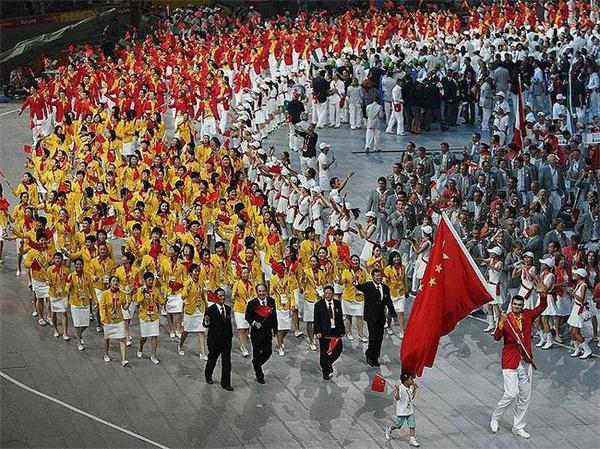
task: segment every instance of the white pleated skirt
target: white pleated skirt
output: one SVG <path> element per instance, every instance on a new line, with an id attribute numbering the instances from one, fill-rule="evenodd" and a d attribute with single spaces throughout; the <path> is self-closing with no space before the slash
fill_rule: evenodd
<path id="1" fill-rule="evenodd" d="M 141 337 L 151 337 L 159 335 L 159 319 L 152 321 L 146 321 L 140 318 L 139 320 Z"/>
<path id="2" fill-rule="evenodd" d="M 40 281 L 37 280 L 32 278 L 32 289 L 38 299 L 48 298 L 49 294 L 49 287 L 47 283 Z"/>
<path id="3" fill-rule="evenodd" d="M 278 330 L 290 330 L 291 328 L 291 311 L 277 311 L 277 316 Z"/>
<path id="4" fill-rule="evenodd" d="M 104 334 L 104 338 L 108 340 L 125 338 L 125 330 L 124 321 L 116 324 L 104 324 L 103 327 Z"/>
<path id="5" fill-rule="evenodd" d="M 71 305 L 71 311 L 72 319 L 74 327 L 87 327 L 89 324 L 89 307 L 84 305 L 85 306 L 75 306 Z"/>
<path id="6" fill-rule="evenodd" d="M 362 317 L 364 309 L 364 302 L 358 302 L 352 301 L 342 300 L 342 311 L 344 315 Z"/>
<path id="7" fill-rule="evenodd" d="M 66 298 L 50 298 L 51 311 L 54 313 L 62 313 L 67 312 L 68 308 L 68 298 L 64 297 Z"/>
<path id="8" fill-rule="evenodd" d="M 239 312 L 234 312 L 234 317 L 237 329 L 249 329 L 250 325 L 249 324 L 245 319 L 245 313 Z"/>
<path id="9" fill-rule="evenodd" d="M 304 322 L 313 322 L 314 320 L 314 310 L 315 304 L 314 302 L 304 301 L 302 320 Z"/>
<path id="10" fill-rule="evenodd" d="M 392 301 L 394 308 L 395 311 L 399 313 L 403 313 L 405 310 L 405 298 L 403 297 L 392 297 Z"/>
<path id="11" fill-rule="evenodd" d="M 190 315 L 184 312 L 183 319 L 183 330 L 189 333 L 205 332 L 205 328 L 203 324 L 204 317 L 204 313 L 200 312 L 196 312 Z"/>
<path id="12" fill-rule="evenodd" d="M 183 309 L 183 303 L 182 296 L 180 295 L 167 295 L 166 309 L 167 313 L 182 313 Z"/>

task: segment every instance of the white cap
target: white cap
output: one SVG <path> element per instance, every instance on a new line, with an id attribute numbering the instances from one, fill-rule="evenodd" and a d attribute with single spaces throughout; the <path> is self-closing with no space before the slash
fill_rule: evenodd
<path id="1" fill-rule="evenodd" d="M 573 274 L 575 274 L 581 277 L 581 278 L 585 278 L 587 277 L 587 273 L 585 269 L 581 268 L 578 269 L 573 271 Z"/>
<path id="2" fill-rule="evenodd" d="M 307 183 L 303 183 L 299 186 L 303 189 L 309 190 L 310 192 L 310 187 Z"/>
<path id="3" fill-rule="evenodd" d="M 257 141 L 253 141 L 250 145 L 256 148 L 259 148 L 261 145 L 261 143 Z"/>
<path id="4" fill-rule="evenodd" d="M 553 267 L 555 266 L 555 262 L 553 258 L 551 257 L 549 257 L 545 259 L 539 259 L 540 264 L 543 264 L 549 267 Z"/>
<path id="5" fill-rule="evenodd" d="M 535 114 L 534 116 L 533 112 L 529 112 L 526 117 L 526 121 L 531 123 L 535 123 L 536 121 Z"/>
<path id="6" fill-rule="evenodd" d="M 490 249 L 489 248 L 488 252 L 494 254 L 498 256 L 502 255 L 502 249 L 499 247 L 494 247 Z"/>
<path id="7" fill-rule="evenodd" d="M 534 254 L 533 253 L 528 251 L 529 252 L 526 252 L 522 255 L 525 257 L 527 257 L 534 258 Z"/>
<path id="8" fill-rule="evenodd" d="M 543 112 L 541 111 L 536 114 L 540 117 L 544 117 L 547 115 Z"/>
<path id="9" fill-rule="evenodd" d="M 330 146 L 330 145 L 324 142 L 322 142 L 321 144 L 320 142 L 319 149 L 329 148 Z"/>
<path id="10" fill-rule="evenodd" d="M 556 100 L 563 100 L 567 98 L 562 94 L 559 93 L 556 97 Z"/>
<path id="11" fill-rule="evenodd" d="M 366 218 L 367 217 L 375 218 L 376 217 L 376 213 L 372 211 L 367 211 L 365 214 Z"/>
<path id="12" fill-rule="evenodd" d="M 427 225 L 425 226 L 423 226 L 422 229 L 423 233 L 430 235 L 432 235 L 431 234 L 433 230 L 431 226 Z"/>
<path id="13" fill-rule="evenodd" d="M 314 186 L 316 187 L 312 187 L 311 190 L 312 193 L 320 193 L 322 192 L 322 188 L 319 186 Z"/>
<path id="14" fill-rule="evenodd" d="M 505 93 L 502 91 L 500 91 L 495 95 L 505 97 Z"/>

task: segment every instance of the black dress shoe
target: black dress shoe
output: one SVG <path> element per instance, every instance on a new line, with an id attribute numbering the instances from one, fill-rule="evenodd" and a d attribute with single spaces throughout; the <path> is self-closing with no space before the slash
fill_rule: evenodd
<path id="1" fill-rule="evenodd" d="M 211 379 L 206 379 L 206 383 L 208 384 L 212 384 L 210 385 L 214 384 L 214 381 Z"/>
<path id="2" fill-rule="evenodd" d="M 223 386 L 222 388 L 228 391 L 234 391 L 234 389 L 230 386 Z"/>
<path id="3" fill-rule="evenodd" d="M 372 366 L 376 367 L 380 367 L 380 363 L 378 361 L 374 360 L 372 361 L 370 362 L 372 362 Z"/>
<path id="4" fill-rule="evenodd" d="M 264 378 L 257 378 L 257 382 L 261 384 L 265 384 L 266 383 Z"/>

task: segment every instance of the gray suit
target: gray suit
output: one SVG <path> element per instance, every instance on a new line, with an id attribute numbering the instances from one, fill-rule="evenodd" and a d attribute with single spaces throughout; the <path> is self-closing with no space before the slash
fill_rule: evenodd
<path id="1" fill-rule="evenodd" d="M 557 167 L 558 180 L 558 184 L 556 186 L 553 179 L 551 167 L 547 165 L 541 168 L 539 175 L 539 182 L 540 188 L 544 189 L 550 194 L 553 190 L 558 190 L 561 194 L 565 192 L 565 187 L 563 170 L 561 167 Z"/>
<path id="2" fill-rule="evenodd" d="M 510 75 L 509 70 L 502 66 L 498 66 L 493 72 L 493 77 L 495 85 L 496 91 L 501 91 L 507 93 L 509 86 Z"/>
<path id="3" fill-rule="evenodd" d="M 586 243 L 594 240 L 600 237 L 600 215 L 594 221 L 594 218 L 590 212 L 589 212 L 580 216 L 576 224 L 574 229 L 575 233 L 581 237 L 582 242 Z"/>

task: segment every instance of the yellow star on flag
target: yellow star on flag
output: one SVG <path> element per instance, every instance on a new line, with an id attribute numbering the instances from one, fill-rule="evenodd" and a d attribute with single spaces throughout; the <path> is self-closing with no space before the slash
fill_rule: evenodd
<path id="1" fill-rule="evenodd" d="M 431 278 L 429 281 L 429 285 L 431 286 L 436 285 L 436 280 L 435 278 Z"/>
<path id="2" fill-rule="evenodd" d="M 438 273 L 440 273 L 442 270 L 442 266 L 443 265 L 440 264 L 436 265 L 435 271 Z"/>
<path id="3" fill-rule="evenodd" d="M 423 287 L 423 286 L 421 283 L 418 288 L 418 291 L 422 291 Z"/>
<path id="4" fill-rule="evenodd" d="M 449 256 L 447 254 L 443 253 L 443 259 L 447 260 L 448 258 L 449 260 Z"/>

